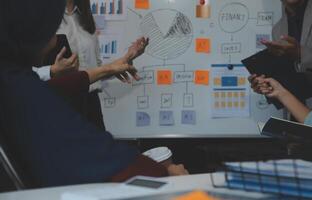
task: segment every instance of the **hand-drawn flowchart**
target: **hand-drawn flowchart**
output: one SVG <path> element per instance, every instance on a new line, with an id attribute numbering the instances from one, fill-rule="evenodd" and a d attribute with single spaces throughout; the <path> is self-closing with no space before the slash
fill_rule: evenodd
<path id="1" fill-rule="evenodd" d="M 217 135 L 217 129 L 223 130 L 224 123 L 228 118 L 237 119 L 245 118 L 250 121 L 253 117 L 250 88 L 247 78 L 249 74 L 241 64 L 240 60 L 264 48 L 260 40 L 270 40 L 272 27 L 280 15 L 280 5 L 278 1 L 269 6 L 271 1 L 265 0 L 251 0 L 197 1 L 182 0 L 178 2 L 165 0 L 132 0 L 127 6 L 129 18 L 125 26 L 128 32 L 132 31 L 149 38 L 150 42 L 143 56 L 135 64 L 139 71 L 140 81 L 134 81 L 131 86 L 117 86 L 111 83 L 104 89 L 102 106 L 106 125 L 120 136 L 125 135 L 129 132 L 141 134 L 156 134 L 160 132 L 171 134 L 182 132 L 189 130 L 198 134 L 206 134 L 209 125 Z M 276 112 L 261 100 L 261 109 L 267 113 Z M 124 123 L 123 128 L 115 121 Z M 227 132 L 236 131 L 235 127 Z M 110 117 L 105 117 L 106 113 Z"/>

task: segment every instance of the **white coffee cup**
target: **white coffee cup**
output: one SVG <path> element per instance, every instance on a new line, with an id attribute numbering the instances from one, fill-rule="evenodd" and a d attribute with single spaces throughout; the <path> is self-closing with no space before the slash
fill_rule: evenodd
<path id="1" fill-rule="evenodd" d="M 159 147 L 148 150 L 142 154 L 144 155 L 159 163 L 160 163 L 166 166 L 172 164 L 172 151 L 167 147 Z"/>

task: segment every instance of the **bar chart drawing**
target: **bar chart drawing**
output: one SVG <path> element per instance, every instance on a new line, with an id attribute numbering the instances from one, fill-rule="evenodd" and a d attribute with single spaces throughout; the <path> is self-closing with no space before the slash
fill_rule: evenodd
<path id="1" fill-rule="evenodd" d="M 93 15 L 98 16 L 105 16 L 105 20 L 125 20 L 126 18 L 126 9 L 125 0 L 91 0 L 91 10 Z"/>
<path id="2" fill-rule="evenodd" d="M 103 61 L 106 60 L 118 57 L 121 51 L 121 47 L 120 45 L 121 39 L 121 35 L 119 34 L 113 34 L 115 35 L 109 34 L 100 34 L 99 37 L 99 52 Z"/>
<path id="3" fill-rule="evenodd" d="M 118 41 L 114 40 L 110 42 L 105 44 L 101 44 L 100 49 L 100 53 L 103 54 L 116 54 L 117 52 L 117 42 Z"/>

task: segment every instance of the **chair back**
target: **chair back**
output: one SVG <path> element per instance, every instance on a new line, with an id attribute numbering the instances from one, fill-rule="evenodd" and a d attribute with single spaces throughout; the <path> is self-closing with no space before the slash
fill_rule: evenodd
<path id="1" fill-rule="evenodd" d="M 5 146 L 3 140 L 2 141 L 0 136 L 0 166 L 4 169 L 6 174 L 10 179 L 14 185 L 16 189 L 16 190 L 20 190 L 25 189 L 25 186 L 20 177 L 9 158 L 8 154 L 6 153 Z"/>

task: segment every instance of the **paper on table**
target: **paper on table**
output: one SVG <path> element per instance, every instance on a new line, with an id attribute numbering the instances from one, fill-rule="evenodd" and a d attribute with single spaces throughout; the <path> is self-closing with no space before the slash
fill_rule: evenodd
<path id="1" fill-rule="evenodd" d="M 101 189 L 92 189 L 66 192 L 61 195 L 61 200 L 111 200 L 125 198 L 129 198 L 142 196 L 155 194 L 156 192 L 157 191 L 151 189 L 132 186 L 128 186 L 123 184 L 118 184 L 116 185 L 108 186 L 104 187 Z"/>

